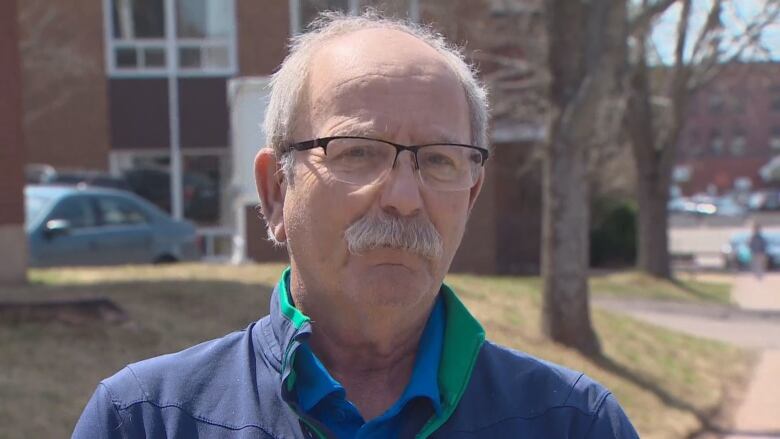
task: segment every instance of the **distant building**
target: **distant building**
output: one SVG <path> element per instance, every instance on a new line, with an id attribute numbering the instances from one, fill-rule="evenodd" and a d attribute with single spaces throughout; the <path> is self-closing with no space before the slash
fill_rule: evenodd
<path id="1" fill-rule="evenodd" d="M 24 177 L 20 163 L 24 162 L 25 156 L 24 139 L 22 126 L 21 69 L 19 52 L 15 2 L 0 2 L 0 246 L 3 250 L 2 263 L 0 263 L 0 283 L 20 283 L 26 281 L 27 249 L 24 225 L 24 200 L 23 195 Z"/>
<path id="2" fill-rule="evenodd" d="M 251 165 L 231 163 L 227 81 L 235 77 L 268 77 L 285 57 L 288 38 L 297 33 L 324 7 L 355 13 L 367 6 L 432 24 L 455 42 L 468 44 L 469 55 L 478 62 L 491 87 L 496 117 L 493 134 L 494 151 L 487 181 L 453 269 L 476 272 L 533 272 L 538 271 L 541 199 L 538 167 L 530 166 L 524 174 L 517 170 L 532 157 L 531 148 L 543 138 L 543 108 L 522 84 L 535 76 L 532 61 L 541 59 L 544 27 L 536 0 L 518 3 L 499 0 L 144 0 L 75 0 L 67 3 L 54 0 L 17 1 L 23 71 L 24 132 L 28 146 L 27 163 L 44 163 L 59 169 L 101 170 L 116 175 L 124 175 L 149 199 L 166 209 L 171 209 L 171 144 L 177 137 L 181 147 L 183 215 L 197 223 L 204 234 L 220 234 L 230 214 L 226 201 L 233 167 Z M 247 207 L 248 254 L 257 260 L 286 257 L 271 250 L 255 209 Z M 178 137 L 169 122 L 178 119 Z M 173 93 L 179 106 L 171 107 Z"/>
<path id="3" fill-rule="evenodd" d="M 734 64 L 728 67 L 709 84 L 694 95 L 691 101 L 684 130 L 680 137 L 676 176 L 684 193 L 688 195 L 715 189 L 720 193 L 729 192 L 737 187 L 750 185 L 753 189 L 765 187 L 765 183 L 758 174 L 759 169 L 780 153 L 780 62 Z"/>

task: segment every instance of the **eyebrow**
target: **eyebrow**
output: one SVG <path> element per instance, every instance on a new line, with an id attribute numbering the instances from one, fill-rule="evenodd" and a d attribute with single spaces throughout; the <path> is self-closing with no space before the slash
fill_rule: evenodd
<path id="1" fill-rule="evenodd" d="M 387 138 L 376 131 L 368 128 L 350 128 L 352 129 L 337 130 L 333 133 L 322 137 L 347 136 L 365 137 L 379 140 L 383 140 L 398 143 L 393 140 Z M 420 145 L 435 144 L 461 144 L 464 142 L 460 142 L 448 135 L 435 136 L 436 140 L 423 142 L 416 142 L 414 143 Z"/>

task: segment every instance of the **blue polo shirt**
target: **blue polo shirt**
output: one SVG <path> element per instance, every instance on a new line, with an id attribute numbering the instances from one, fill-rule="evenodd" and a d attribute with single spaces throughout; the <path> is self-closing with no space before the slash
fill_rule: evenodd
<path id="1" fill-rule="evenodd" d="M 421 400 L 429 403 L 434 412 L 438 415 L 441 411 L 438 383 L 438 371 L 444 335 L 445 314 L 441 295 L 437 299 L 421 336 L 412 373 L 410 380 L 401 396 L 388 410 L 378 417 L 366 422 L 352 403 L 346 399 L 344 387 L 330 375 L 328 371 L 306 343 L 298 348 L 294 362 L 294 368 L 297 376 L 295 384 L 298 401 L 303 410 L 326 426 L 341 439 L 362 438 L 397 438 L 408 409 L 412 410 Z"/>

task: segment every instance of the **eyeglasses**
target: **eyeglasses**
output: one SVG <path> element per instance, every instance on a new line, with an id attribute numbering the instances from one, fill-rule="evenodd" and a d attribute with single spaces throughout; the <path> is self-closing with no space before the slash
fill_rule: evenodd
<path id="1" fill-rule="evenodd" d="M 381 140 L 356 136 L 335 136 L 316 139 L 289 145 L 287 151 L 304 151 L 322 147 L 324 152 L 323 163 L 326 170 L 337 180 L 345 183 L 357 185 L 369 185 L 378 183 L 395 167 L 399 154 L 403 151 L 409 151 L 413 156 L 413 162 L 423 185 L 434 190 L 449 191 L 461 190 L 471 188 L 478 180 L 480 171 L 488 157 L 488 149 L 467 144 L 442 143 L 407 146 Z"/>

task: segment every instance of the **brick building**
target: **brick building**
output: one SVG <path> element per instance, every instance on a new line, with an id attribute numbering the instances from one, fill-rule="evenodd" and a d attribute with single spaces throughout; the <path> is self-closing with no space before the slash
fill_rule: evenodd
<path id="1" fill-rule="evenodd" d="M 453 40 L 467 45 L 468 55 L 478 62 L 494 97 L 494 159 L 489 161 L 487 181 L 453 268 L 465 272 L 533 272 L 538 269 L 540 224 L 540 188 L 537 168 L 529 166 L 530 172 L 520 174 L 516 170 L 532 156 L 533 145 L 541 139 L 541 105 L 529 105 L 538 90 L 523 85 L 538 78 L 527 60 L 540 59 L 542 23 L 534 0 L 519 5 L 501 0 L 294 0 L 283 1 L 227 0 L 76 0 L 67 3 L 50 0 L 27 0 L 19 3 L 18 18 L 23 69 L 24 132 L 28 147 L 27 163 L 46 163 L 58 169 L 98 169 L 117 175 L 134 175 L 160 193 L 150 195 L 150 199 L 165 208 L 170 208 L 171 145 L 178 139 L 182 156 L 184 215 L 204 227 L 220 226 L 231 168 L 229 125 L 227 80 L 241 76 L 268 77 L 283 59 L 289 36 L 301 31 L 320 8 L 339 9 L 353 13 L 369 5 L 391 14 L 429 23 Z M 258 260 L 285 256 L 270 251 L 260 222 L 251 208 L 247 213 L 249 255 Z M 172 94 L 176 95 L 178 105 L 171 108 Z"/>
<path id="2" fill-rule="evenodd" d="M 709 84 L 693 96 L 679 146 L 678 173 L 683 181 L 681 187 L 686 194 L 694 194 L 714 188 L 721 194 L 732 190 L 737 185 L 749 182 L 753 189 L 765 187 L 766 183 L 758 176 L 759 169 L 780 153 L 780 62 L 734 64 L 728 67 Z"/>
<path id="3" fill-rule="evenodd" d="M 23 282 L 26 277 L 27 248 L 24 227 L 24 207 L 22 191 L 24 183 L 22 168 L 18 165 L 24 162 L 25 154 L 22 124 L 21 97 L 21 73 L 16 20 L 16 3 L 12 2 L 0 2 L 0 245 L 3 249 L 3 256 L 0 265 L 0 282 Z"/>

